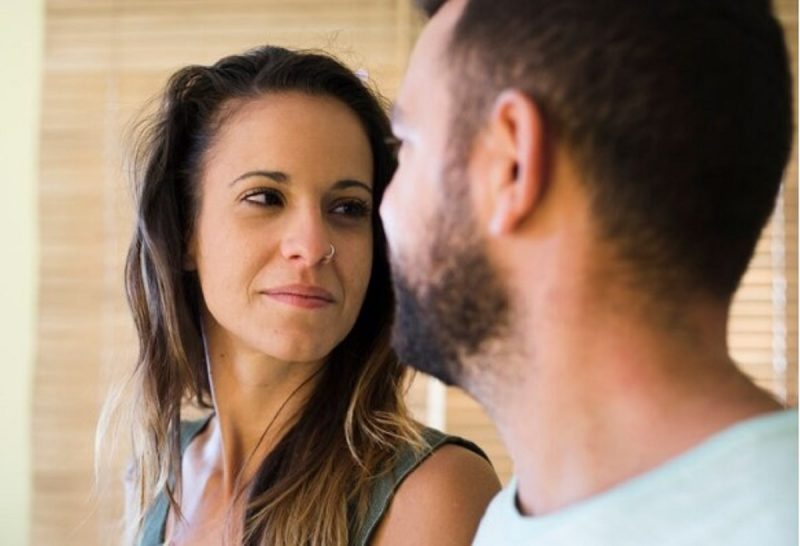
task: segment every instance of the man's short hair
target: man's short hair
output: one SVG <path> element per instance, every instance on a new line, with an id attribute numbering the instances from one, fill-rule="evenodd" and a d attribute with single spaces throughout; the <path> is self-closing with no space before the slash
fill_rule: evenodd
<path id="1" fill-rule="evenodd" d="M 593 211 L 602 236 L 613 245 L 638 281 L 655 295 L 671 298 L 700 293 L 727 300 L 733 295 L 752 256 L 758 238 L 774 206 L 791 144 L 791 81 L 782 30 L 772 14 L 768 0 L 469 0 L 454 30 L 445 56 L 452 96 L 451 132 L 461 153 L 468 153 L 475 135 L 500 91 L 515 87 L 536 100 L 547 125 L 577 161 L 592 201 Z M 431 15 L 445 2 L 420 0 L 419 4 Z"/>

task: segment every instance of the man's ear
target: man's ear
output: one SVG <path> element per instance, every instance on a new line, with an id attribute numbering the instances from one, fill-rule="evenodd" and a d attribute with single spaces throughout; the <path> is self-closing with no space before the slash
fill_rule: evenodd
<path id="1" fill-rule="evenodd" d="M 495 236 L 512 232 L 529 216 L 539 202 L 547 179 L 547 147 L 544 120 L 540 109 L 532 99 L 519 90 L 506 90 L 499 95 L 494 104 L 485 136 L 491 142 L 483 142 L 490 147 L 495 158 L 490 190 L 492 207 L 489 216 L 489 233 Z"/>

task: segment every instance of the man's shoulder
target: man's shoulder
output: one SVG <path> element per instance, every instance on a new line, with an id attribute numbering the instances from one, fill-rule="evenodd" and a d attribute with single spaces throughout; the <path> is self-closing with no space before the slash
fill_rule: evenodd
<path id="1" fill-rule="evenodd" d="M 474 541 L 472 546 L 488 546 L 498 544 L 523 544 L 518 541 L 528 534 L 526 519 L 516 509 L 516 479 L 512 478 L 510 483 L 501 490 L 491 501 L 481 521 Z"/>
<path id="2" fill-rule="evenodd" d="M 533 544 L 544 546 L 581 543 L 588 546 L 613 544 L 623 546 L 643 543 L 676 546 L 723 540 L 730 545 L 755 544 L 797 545 L 798 424 L 796 411 L 784 411 L 748 419 L 725 429 L 694 448 L 663 465 L 596 496 L 543 517 L 525 517 L 519 514 L 515 504 L 516 484 L 514 480 L 493 500 L 482 521 L 475 544 L 481 546 L 500 543 L 518 546 Z"/>
<path id="3" fill-rule="evenodd" d="M 735 483 L 738 477 L 750 476 L 762 479 L 768 476 L 783 478 L 786 472 L 797 475 L 798 433 L 798 415 L 796 410 L 785 410 L 761 415 L 738 423 L 716 435 L 699 448 L 700 453 L 707 452 L 706 463 L 711 463 L 716 470 L 711 473 L 719 475 L 721 480 Z M 736 470 L 738 474 L 729 475 Z"/>
<path id="4" fill-rule="evenodd" d="M 692 492 L 697 502 L 681 511 L 685 514 L 691 509 L 699 510 L 695 531 L 701 542 L 721 540 L 732 546 L 752 544 L 796 545 L 798 540 L 798 419 L 796 410 L 787 410 L 763 415 L 741 422 L 719 435 L 720 448 L 694 476 L 696 484 Z"/>

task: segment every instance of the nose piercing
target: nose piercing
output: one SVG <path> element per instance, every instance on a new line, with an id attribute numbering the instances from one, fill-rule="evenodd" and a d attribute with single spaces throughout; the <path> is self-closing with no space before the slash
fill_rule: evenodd
<path id="1" fill-rule="evenodd" d="M 331 242 L 330 245 L 330 249 L 328 253 L 322 257 L 322 263 L 330 263 L 332 260 L 334 256 L 336 251 L 334 246 Z"/>

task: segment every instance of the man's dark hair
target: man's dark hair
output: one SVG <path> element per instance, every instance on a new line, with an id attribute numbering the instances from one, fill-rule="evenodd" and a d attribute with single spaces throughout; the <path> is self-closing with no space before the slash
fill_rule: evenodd
<path id="1" fill-rule="evenodd" d="M 570 150 L 582 170 L 602 235 L 614 244 L 638 281 L 655 295 L 669 299 L 699 293 L 726 300 L 732 296 L 752 256 L 758 237 L 774 206 L 791 143 L 791 81 L 782 30 L 772 15 L 768 0 L 469 0 L 445 51 L 453 96 L 452 132 L 459 153 L 468 153 L 474 136 L 500 91 L 514 87 L 536 101 L 552 134 Z M 418 1 L 431 16 L 444 1 Z"/>

